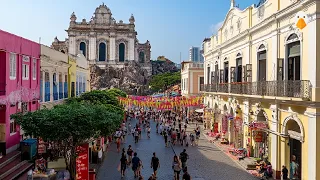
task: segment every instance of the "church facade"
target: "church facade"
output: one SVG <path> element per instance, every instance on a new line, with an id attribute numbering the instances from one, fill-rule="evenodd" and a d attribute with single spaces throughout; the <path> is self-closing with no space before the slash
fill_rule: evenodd
<path id="1" fill-rule="evenodd" d="M 137 37 L 137 33 L 135 29 L 135 19 L 133 15 L 129 18 L 129 23 L 125 23 L 121 20 L 117 22 L 112 16 L 111 10 L 104 4 L 103 4 L 96 8 L 93 16 L 90 21 L 84 19 L 80 22 L 77 21 L 77 17 L 75 13 L 71 13 L 69 28 L 65 31 L 68 33 L 68 37 L 63 41 L 59 41 L 57 36 L 52 44 L 52 48 L 62 52 L 74 55 L 81 53 L 86 57 L 90 64 L 95 64 L 101 68 L 104 69 L 107 65 L 119 68 L 123 68 L 127 63 L 136 62 L 151 75 L 152 70 L 150 61 L 151 51 L 151 46 L 148 40 L 144 43 L 139 43 Z"/>

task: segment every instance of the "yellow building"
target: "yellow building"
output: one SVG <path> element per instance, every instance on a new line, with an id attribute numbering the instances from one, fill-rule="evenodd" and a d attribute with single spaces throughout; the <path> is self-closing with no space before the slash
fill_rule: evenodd
<path id="1" fill-rule="evenodd" d="M 90 74 L 89 63 L 86 58 L 83 54 L 78 54 L 76 58 L 76 64 L 77 62 L 76 71 L 76 94 L 77 96 L 85 92 L 90 91 Z"/>
<path id="2" fill-rule="evenodd" d="M 184 96 L 191 96 L 198 95 L 200 92 L 200 85 L 204 83 L 203 67 L 203 63 L 197 63 L 189 61 L 185 61 L 181 63 L 181 95 Z"/>
<path id="3" fill-rule="evenodd" d="M 318 102 L 320 98 L 320 92 L 318 86 L 320 71 L 317 66 L 320 62 L 320 51 L 315 49 L 320 39 L 316 32 L 320 30 L 320 21 L 318 17 L 320 6 L 316 0 L 265 0 L 255 6 L 253 5 L 243 10 L 234 7 L 235 1 L 231 0 L 231 6 L 217 34 L 203 42 L 205 60 L 204 65 L 204 84 L 205 104 L 214 109 L 215 121 L 224 137 L 237 147 L 243 147 L 248 149 L 251 156 L 266 156 L 273 166 L 275 176 L 279 177 L 282 165 L 286 165 L 290 172 L 290 164 L 298 164 L 298 175 L 300 179 L 307 180 L 320 179 L 320 122 Z"/>
<path id="4" fill-rule="evenodd" d="M 69 97 L 75 97 L 76 95 L 76 85 L 77 75 L 76 77 L 77 66 L 76 57 L 75 57 L 71 55 L 69 55 L 68 62 L 70 66 L 68 70 L 68 85 Z"/>

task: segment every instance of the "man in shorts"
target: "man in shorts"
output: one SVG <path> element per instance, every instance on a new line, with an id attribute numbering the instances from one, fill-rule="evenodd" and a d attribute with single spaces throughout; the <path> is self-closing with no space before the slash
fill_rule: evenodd
<path id="1" fill-rule="evenodd" d="M 157 174 L 157 169 L 160 168 L 160 164 L 159 160 L 156 156 L 156 154 L 154 151 L 153 156 L 151 160 L 151 168 L 153 168 L 154 175 L 156 178 Z"/>
<path id="2" fill-rule="evenodd" d="M 137 153 L 135 151 L 134 156 L 132 159 L 132 169 L 134 172 L 134 176 L 135 178 L 139 177 L 140 173 L 139 172 L 140 166 L 142 166 L 142 164 L 141 160 L 137 157 Z"/>

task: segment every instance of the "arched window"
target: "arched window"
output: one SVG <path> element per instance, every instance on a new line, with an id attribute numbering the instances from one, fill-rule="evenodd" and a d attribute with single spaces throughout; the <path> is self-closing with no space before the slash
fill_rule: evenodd
<path id="1" fill-rule="evenodd" d="M 242 77 L 243 79 L 242 74 L 242 57 L 241 53 L 238 53 L 236 57 L 236 82 L 242 82 Z"/>
<path id="2" fill-rule="evenodd" d="M 80 45 L 80 49 L 82 52 L 85 57 L 86 55 L 86 46 L 85 42 L 81 42 Z"/>
<path id="3" fill-rule="evenodd" d="M 140 51 L 142 52 L 139 52 L 139 62 L 144 63 L 145 61 L 145 56 L 144 52 Z"/>
<path id="4" fill-rule="evenodd" d="M 99 61 L 105 61 L 106 59 L 106 44 L 103 42 L 102 41 L 99 45 Z"/>
<path id="5" fill-rule="evenodd" d="M 261 81 L 266 81 L 267 74 L 266 67 L 267 69 L 266 60 L 267 60 L 266 57 L 267 53 L 266 52 L 266 46 L 263 44 L 261 44 L 258 49 L 257 55 L 258 65 L 258 80 Z"/>
<path id="6" fill-rule="evenodd" d="M 124 62 L 125 60 L 125 44 L 124 43 L 120 43 L 119 46 L 119 60 L 120 62 Z"/>
<path id="7" fill-rule="evenodd" d="M 294 33 L 295 34 L 291 34 L 288 38 L 287 41 L 298 40 L 299 40 L 298 36 Z"/>

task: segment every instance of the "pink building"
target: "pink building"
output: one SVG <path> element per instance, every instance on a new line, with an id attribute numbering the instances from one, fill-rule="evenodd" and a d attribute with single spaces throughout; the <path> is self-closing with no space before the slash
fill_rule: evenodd
<path id="1" fill-rule="evenodd" d="M 18 148 L 19 144 L 23 137 L 23 133 L 13 119 L 10 119 L 10 115 L 19 112 L 34 111 L 39 108 L 40 80 L 40 44 L 31 41 L 15 35 L 0 30 L 0 153 L 5 154 L 11 152 Z"/>

